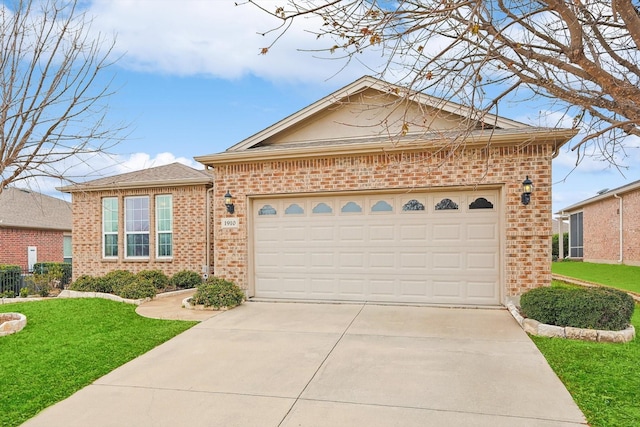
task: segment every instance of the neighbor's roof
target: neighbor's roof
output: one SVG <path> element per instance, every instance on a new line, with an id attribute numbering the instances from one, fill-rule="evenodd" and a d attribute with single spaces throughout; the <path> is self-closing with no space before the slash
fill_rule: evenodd
<path id="1" fill-rule="evenodd" d="M 171 186 L 202 185 L 212 184 L 213 180 L 213 176 L 202 170 L 197 170 L 177 162 L 168 165 L 160 166 L 98 179 L 81 183 L 58 188 L 58 190 L 71 193 L 82 191 L 92 191 L 133 188 L 145 188 Z"/>
<path id="2" fill-rule="evenodd" d="M 570 206 L 563 209 L 555 214 L 562 215 L 563 213 L 567 213 L 578 210 L 585 206 L 595 202 L 616 196 L 621 196 L 632 191 L 640 190 L 640 180 L 638 180 L 625 185 L 611 190 L 607 189 L 601 192 L 595 196 Z"/>
<path id="3" fill-rule="evenodd" d="M 0 227 L 5 228 L 21 228 L 44 229 L 67 231 L 72 231 L 72 219 L 71 204 L 64 200 L 28 190 L 10 187 L 3 189 L 0 195 Z"/>

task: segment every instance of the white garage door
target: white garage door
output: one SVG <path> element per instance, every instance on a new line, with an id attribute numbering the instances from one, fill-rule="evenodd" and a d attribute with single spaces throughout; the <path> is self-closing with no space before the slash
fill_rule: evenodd
<path id="1" fill-rule="evenodd" d="M 267 199 L 255 199 L 252 204 L 253 216 L 253 263 L 255 296 L 264 298 L 458 304 L 494 305 L 499 303 L 500 240 L 497 190 L 478 192 L 445 192 Z"/>

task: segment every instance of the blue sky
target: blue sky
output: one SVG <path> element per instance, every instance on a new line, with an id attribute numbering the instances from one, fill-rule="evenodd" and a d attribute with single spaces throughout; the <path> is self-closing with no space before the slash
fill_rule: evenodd
<path id="1" fill-rule="evenodd" d="M 338 73 L 342 62 L 318 58 L 297 49 L 314 46 L 315 37 L 294 26 L 268 55 L 259 55 L 260 48 L 266 46 L 269 39 L 256 34 L 274 27 L 275 22 L 251 6 L 236 7 L 233 0 L 87 0 L 88 12 L 93 18 L 92 30 L 116 37 L 115 55 L 123 55 L 111 71 L 116 74 L 111 87 L 118 90 L 110 100 L 110 118 L 116 123 L 123 121 L 131 123 L 126 140 L 112 150 L 115 155 L 107 160 L 113 165 L 105 168 L 104 159 L 94 169 L 108 174 L 124 172 L 179 161 L 197 168 L 194 156 L 219 152 L 360 77 L 371 72 L 355 64 Z M 629 140 L 624 175 L 607 163 L 586 159 L 574 170 L 575 156 L 566 146 L 554 161 L 553 176 L 553 212 L 594 195 L 603 188 L 615 188 L 640 179 L 640 142 Z M 516 107 L 502 108 L 509 118 L 538 125 L 540 112 L 523 103 Z M 366 59 L 374 63 L 381 60 L 370 54 Z M 58 183 L 41 184 L 45 191 Z M 262 3 L 276 5 L 283 3 L 267 0 Z"/>

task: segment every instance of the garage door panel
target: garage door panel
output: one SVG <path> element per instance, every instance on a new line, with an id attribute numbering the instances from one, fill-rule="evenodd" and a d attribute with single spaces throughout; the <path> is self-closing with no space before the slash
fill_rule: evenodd
<path id="1" fill-rule="evenodd" d="M 444 297 L 449 298 L 454 297 L 457 299 L 463 297 L 463 287 L 461 282 L 457 280 L 435 279 L 433 282 L 433 296 L 436 298 Z"/>
<path id="2" fill-rule="evenodd" d="M 468 295 L 469 298 L 484 299 L 488 299 L 492 300 L 497 297 L 495 287 L 493 281 L 470 281 L 467 283 Z"/>
<path id="3" fill-rule="evenodd" d="M 496 252 L 468 252 L 466 255 L 466 266 L 468 270 L 482 270 L 495 271 L 498 267 L 498 258 Z"/>
<path id="4" fill-rule="evenodd" d="M 435 242 L 460 242 L 462 236 L 460 224 L 433 224 L 431 240 Z"/>
<path id="5" fill-rule="evenodd" d="M 460 252 L 446 251 L 448 252 L 440 251 L 434 251 L 432 257 L 433 262 L 432 266 L 433 270 L 437 270 L 439 271 L 446 270 L 450 270 L 455 273 L 459 272 L 459 270 L 464 266 L 462 261 L 463 257 Z"/>
<path id="6" fill-rule="evenodd" d="M 335 266 L 335 254 L 332 252 L 325 252 L 313 251 L 310 256 L 311 262 L 309 267 L 313 269 L 324 268 L 330 268 Z"/>
<path id="7" fill-rule="evenodd" d="M 500 296 L 500 233 L 496 191 L 478 193 L 461 191 L 450 193 L 402 195 L 298 198 L 293 201 L 271 199 L 259 202 L 254 209 L 253 246 L 252 263 L 254 271 L 255 296 L 277 298 L 463 304 L 498 304 Z M 258 209 L 267 205 L 273 209 L 264 209 L 265 215 L 258 215 Z"/>
<path id="8" fill-rule="evenodd" d="M 399 224 L 400 236 L 400 242 L 416 241 L 423 242 L 427 239 L 427 224 Z M 425 219 L 421 217 L 417 220 L 420 222 L 425 222 Z M 406 220 L 406 218 L 402 218 L 402 222 Z M 409 218 L 415 221 L 417 218 Z"/>

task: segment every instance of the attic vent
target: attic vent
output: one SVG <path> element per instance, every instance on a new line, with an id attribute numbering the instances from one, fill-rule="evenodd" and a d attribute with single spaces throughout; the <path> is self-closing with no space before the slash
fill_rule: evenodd
<path id="1" fill-rule="evenodd" d="M 601 195 L 609 191 L 609 188 L 605 188 L 605 189 L 600 190 L 596 193 L 599 195 Z"/>

